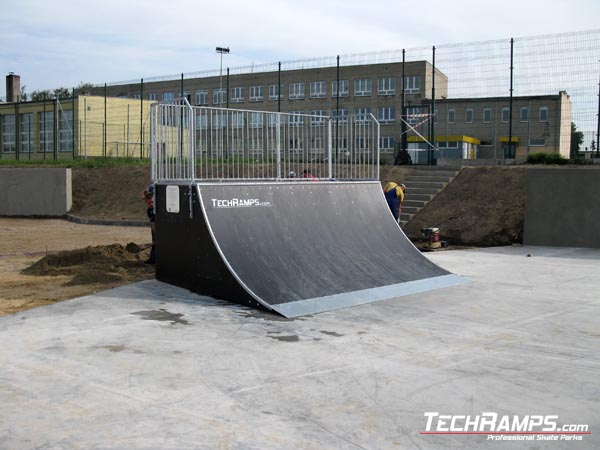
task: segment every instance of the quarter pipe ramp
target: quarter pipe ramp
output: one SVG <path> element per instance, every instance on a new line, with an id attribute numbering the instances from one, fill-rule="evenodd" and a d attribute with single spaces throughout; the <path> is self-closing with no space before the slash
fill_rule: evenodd
<path id="1" fill-rule="evenodd" d="M 198 293 L 276 312 L 286 317 L 294 317 L 378 301 L 460 284 L 463 280 L 432 263 L 418 251 L 406 237 L 389 212 L 378 182 L 299 182 L 285 183 L 216 183 L 158 184 L 156 189 L 157 279 L 193 290 Z"/>

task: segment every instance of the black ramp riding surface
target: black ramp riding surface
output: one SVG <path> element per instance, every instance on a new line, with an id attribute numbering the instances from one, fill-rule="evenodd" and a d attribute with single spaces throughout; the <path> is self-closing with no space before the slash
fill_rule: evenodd
<path id="1" fill-rule="evenodd" d="M 215 245 L 225 264 L 242 287 L 261 304 L 287 317 L 293 317 L 377 301 L 454 285 L 463 281 L 432 263 L 418 251 L 406 237 L 391 215 L 378 182 L 295 182 L 297 183 L 199 184 L 198 191 L 204 216 Z"/>

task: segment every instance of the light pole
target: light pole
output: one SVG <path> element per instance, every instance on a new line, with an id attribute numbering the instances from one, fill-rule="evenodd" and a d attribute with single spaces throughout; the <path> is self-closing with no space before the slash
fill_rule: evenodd
<path id="1" fill-rule="evenodd" d="M 220 54 L 220 87 L 219 91 L 220 93 L 220 97 L 222 94 L 222 66 L 223 54 L 229 54 L 230 52 L 230 48 L 228 47 L 216 47 L 216 52 Z M 219 103 L 223 103 L 222 101 Z"/>

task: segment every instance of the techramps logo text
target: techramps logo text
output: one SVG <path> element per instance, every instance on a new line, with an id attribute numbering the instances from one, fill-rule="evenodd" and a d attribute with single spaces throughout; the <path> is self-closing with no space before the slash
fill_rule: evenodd
<path id="1" fill-rule="evenodd" d="M 244 199 L 240 198 L 226 199 L 221 199 L 211 198 L 212 208 L 240 208 L 263 207 L 271 207 L 273 203 L 266 201 L 262 201 L 259 199 Z"/>
<path id="2" fill-rule="evenodd" d="M 558 415 L 503 415 L 493 412 L 484 412 L 479 415 L 447 415 L 436 412 L 425 412 L 426 422 L 425 431 L 420 432 L 421 435 L 486 435 L 488 441 L 582 441 L 585 436 L 591 435 L 588 424 L 560 424 Z"/>

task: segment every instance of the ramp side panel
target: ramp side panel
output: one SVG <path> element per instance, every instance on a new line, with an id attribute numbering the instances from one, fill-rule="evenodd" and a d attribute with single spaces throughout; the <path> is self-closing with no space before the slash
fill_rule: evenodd
<path id="1" fill-rule="evenodd" d="M 223 255 L 236 275 L 253 295 L 266 301 L 276 310 L 277 305 L 373 289 L 447 275 L 448 272 L 432 263 L 419 252 L 406 237 L 390 214 L 378 183 L 309 182 L 283 185 L 271 183 L 202 185 L 198 187 L 205 209 L 206 218 Z"/>
<path id="2" fill-rule="evenodd" d="M 211 238 L 200 207 L 195 186 L 190 191 L 190 186 L 179 185 L 179 199 L 180 211 L 176 213 L 167 213 L 166 200 L 166 184 L 157 184 L 156 189 L 156 231 L 157 235 L 156 250 L 157 257 L 156 276 L 158 280 L 188 289 L 201 294 L 255 307 L 261 307 L 238 283 L 224 263 Z M 192 195 L 192 218 L 189 209 L 189 195 Z"/>

